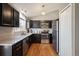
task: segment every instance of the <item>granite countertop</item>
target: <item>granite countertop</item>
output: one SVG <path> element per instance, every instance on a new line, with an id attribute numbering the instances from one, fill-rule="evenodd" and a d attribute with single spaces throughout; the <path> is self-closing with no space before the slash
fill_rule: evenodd
<path id="1" fill-rule="evenodd" d="M 31 33 L 27 33 L 23 35 L 19 34 L 15 34 L 9 35 L 0 36 L 0 46 L 11 46 L 16 43 L 24 39 L 24 38 L 29 36 L 33 34 Z"/>

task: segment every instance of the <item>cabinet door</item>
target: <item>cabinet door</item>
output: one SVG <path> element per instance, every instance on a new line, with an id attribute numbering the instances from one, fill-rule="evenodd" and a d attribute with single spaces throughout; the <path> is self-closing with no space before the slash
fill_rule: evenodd
<path id="1" fill-rule="evenodd" d="M 32 20 L 30 20 L 29 23 L 29 27 L 32 28 Z"/>
<path id="2" fill-rule="evenodd" d="M 31 43 L 40 43 L 41 41 L 41 35 L 39 34 L 33 34 L 32 37 L 31 41 L 33 42 Z"/>
<path id="3" fill-rule="evenodd" d="M 36 39 L 37 41 L 35 42 L 40 43 L 41 43 L 41 34 L 36 34 Z"/>
<path id="4" fill-rule="evenodd" d="M 52 28 L 52 21 L 49 21 L 49 28 Z"/>
<path id="5" fill-rule="evenodd" d="M 28 39 L 27 36 L 24 40 L 23 38 L 23 55 L 25 56 L 27 52 L 29 47 L 28 43 Z"/>
<path id="6" fill-rule="evenodd" d="M 14 24 L 14 27 L 19 27 L 19 12 L 14 9 L 13 8 L 14 14 L 13 12 L 13 16 L 14 22 L 13 20 Z"/>
<path id="7" fill-rule="evenodd" d="M 49 39 L 51 44 L 53 40 L 51 39 L 53 39 L 52 34 L 49 34 Z"/>
<path id="8" fill-rule="evenodd" d="M 30 39 L 30 43 L 33 43 L 34 38 L 32 37 L 34 37 L 33 34 L 32 34 L 29 39 Z"/>
<path id="9" fill-rule="evenodd" d="M 33 28 L 40 28 L 40 21 L 31 21 L 30 23 L 30 27 Z"/>
<path id="10" fill-rule="evenodd" d="M 2 4 L 0 2 L 0 25 L 2 25 Z"/>
<path id="11" fill-rule="evenodd" d="M 36 38 L 34 34 L 32 34 L 31 37 L 31 43 L 35 43 Z"/>
<path id="12" fill-rule="evenodd" d="M 5 2 L 2 6 L 2 25 L 7 26 L 12 26 L 12 22 L 13 18 L 12 15 L 13 17 L 13 8 L 9 5 L 6 3 Z"/>
<path id="13" fill-rule="evenodd" d="M 23 55 L 23 51 L 22 48 L 23 50 L 22 45 L 22 41 L 21 41 L 17 43 L 12 46 L 12 55 L 15 56 L 22 56 Z"/>

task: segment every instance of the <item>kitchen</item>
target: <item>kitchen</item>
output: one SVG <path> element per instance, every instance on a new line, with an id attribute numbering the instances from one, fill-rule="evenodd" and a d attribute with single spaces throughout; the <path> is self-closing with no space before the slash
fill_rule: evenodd
<path id="1" fill-rule="evenodd" d="M 71 30 L 70 25 L 71 27 L 70 23 L 66 23 L 64 22 L 68 22 L 70 21 L 68 20 L 72 18 L 69 18 L 71 15 L 69 16 L 69 14 L 71 14 L 71 9 L 66 10 L 67 13 L 70 13 L 68 14 L 67 14 L 64 11 L 63 13 L 63 9 L 66 9 L 70 7 L 74 8 L 73 4 L 63 3 L 23 3 L 25 4 L 21 3 L 0 3 L 0 56 L 49 56 L 68 55 L 72 55 L 72 51 L 71 51 L 72 49 L 71 48 L 68 49 L 69 46 L 70 48 L 71 47 L 71 45 L 72 41 L 66 40 L 62 40 L 68 38 L 69 36 L 70 40 L 71 40 L 71 33 L 74 33 L 69 30 Z M 68 47 L 67 47 L 66 44 L 67 42 L 68 44 Z M 65 17 L 67 17 L 68 18 L 67 21 Z M 51 50 L 50 54 L 49 52 L 48 54 L 49 50 Z M 44 52 L 44 55 L 42 53 L 41 55 L 39 54 Z M 36 55 L 32 55 L 35 53 L 36 53 Z M 66 14 L 66 15 L 67 16 L 63 15 Z M 34 46 L 34 48 L 31 47 Z M 42 46 L 42 48 L 39 47 Z M 44 50 L 41 49 L 45 48 L 44 49 Z M 65 31 L 66 29 L 66 33 Z M 64 19 L 65 18 L 65 21 Z M 67 33 L 68 32 L 70 33 Z M 65 35 L 66 34 L 68 35 Z M 63 38 L 64 37 L 66 38 Z M 31 53 L 33 54 L 30 54 Z"/>
<path id="2" fill-rule="evenodd" d="M 24 12 L 27 13 L 29 13 L 25 10 L 23 8 L 21 12 L 20 12 L 17 10 L 15 6 L 22 5 L 28 6 L 27 5 L 29 4 L 13 4 L 3 3 L 1 4 L 0 5 L 0 10 L 1 8 L 0 13 L 1 17 L 0 18 L 1 18 L 0 23 L 1 21 L 0 25 L 0 27 L 1 25 L 0 30 L 1 28 L 0 33 L 2 33 L 0 36 L 1 37 L 0 42 L 0 55 L 5 56 L 20 56 L 24 55 L 23 56 L 27 55 L 27 53 L 31 45 L 35 43 L 35 44 L 39 43 L 37 44 L 52 44 L 53 42 L 52 37 L 53 39 L 52 35 L 53 37 L 52 32 L 52 26 L 53 26 L 52 24 L 54 20 L 53 21 L 51 20 L 32 20 L 24 14 Z M 39 4 L 41 8 L 45 8 L 46 6 L 42 4 Z M 58 21 L 58 17 L 57 20 L 55 21 Z M 55 44 L 57 43 L 55 42 L 54 42 Z M 29 5 L 31 5 L 30 3 Z"/>

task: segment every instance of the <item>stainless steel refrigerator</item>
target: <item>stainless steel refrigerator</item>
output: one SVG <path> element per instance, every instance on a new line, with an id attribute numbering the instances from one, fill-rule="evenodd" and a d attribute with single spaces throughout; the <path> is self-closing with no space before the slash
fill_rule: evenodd
<path id="1" fill-rule="evenodd" d="M 59 20 L 57 19 L 58 20 L 54 20 L 52 24 L 53 34 L 52 32 L 53 38 L 53 40 L 52 38 L 54 48 L 58 54 L 59 50 Z"/>

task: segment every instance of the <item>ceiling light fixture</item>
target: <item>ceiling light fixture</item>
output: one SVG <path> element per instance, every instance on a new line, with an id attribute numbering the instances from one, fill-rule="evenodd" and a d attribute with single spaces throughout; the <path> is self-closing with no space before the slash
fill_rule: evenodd
<path id="1" fill-rule="evenodd" d="M 44 15 L 46 15 L 46 12 L 44 10 L 45 5 L 42 5 L 42 10 L 41 14 Z"/>
<path id="2" fill-rule="evenodd" d="M 40 13 L 43 15 L 47 15 L 46 14 L 44 11 Z"/>

